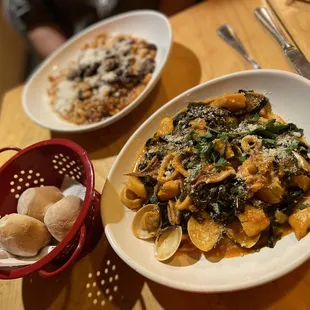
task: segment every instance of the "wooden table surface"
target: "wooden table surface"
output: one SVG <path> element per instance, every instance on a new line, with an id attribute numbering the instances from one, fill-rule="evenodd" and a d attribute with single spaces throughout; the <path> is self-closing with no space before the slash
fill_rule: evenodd
<path id="1" fill-rule="evenodd" d="M 25 115 L 21 106 L 21 98 L 22 86 L 7 93 L 1 105 L 0 128 L 0 147 L 11 145 L 23 147 L 45 139 L 59 137 L 68 138 L 82 145 L 88 152 L 94 164 L 96 172 L 96 188 L 101 191 L 106 176 L 115 158 L 128 138 L 147 117 L 173 97 L 200 83 L 222 75 L 252 68 L 238 54 L 217 37 L 216 30 L 222 23 L 229 23 L 233 25 L 245 46 L 263 68 L 273 68 L 293 71 L 277 43 L 253 16 L 253 8 L 265 3 L 261 0 L 209 0 L 175 15 L 170 19 L 174 34 L 174 41 L 170 58 L 159 83 L 145 101 L 135 110 L 120 121 L 106 128 L 95 132 L 76 135 L 64 135 L 41 128 L 31 122 Z M 310 309 L 310 282 L 309 261 L 288 275 L 264 286 L 239 292 L 216 294 L 197 294 L 183 292 L 164 287 L 144 278 L 123 263 L 112 250 L 104 236 L 94 251 L 76 264 L 71 271 L 50 280 L 44 279 L 36 274 L 20 279 L 9 281 L 0 281 L 0 310 L 23 309 L 176 309 L 271 309 Z M 310 5 L 295 2 L 289 7 L 285 4 L 285 0 L 270 0 L 271 4 L 279 16 L 286 19 L 285 25 L 306 55 L 310 56 L 309 32 L 310 28 Z M 13 154 L 9 152 L 0 156 L 0 166 Z"/>

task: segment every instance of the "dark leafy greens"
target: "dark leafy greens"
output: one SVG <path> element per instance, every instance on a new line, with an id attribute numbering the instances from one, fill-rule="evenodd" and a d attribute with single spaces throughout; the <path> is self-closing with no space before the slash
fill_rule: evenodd
<path id="1" fill-rule="evenodd" d="M 303 174 L 294 157 L 292 151 L 296 152 L 308 160 L 309 146 L 300 139 L 303 135 L 303 130 L 292 123 L 285 124 L 275 119 L 262 119 L 262 110 L 269 104 L 269 100 L 263 95 L 252 91 L 238 90 L 246 97 L 246 108 L 237 111 L 213 107 L 203 102 L 195 102 L 189 103 L 186 109 L 176 115 L 173 119 L 173 131 L 163 135 L 155 135 L 146 142 L 144 159 L 139 163 L 138 170 L 141 171 L 146 168 L 152 159 L 156 157 L 162 162 L 166 155 L 171 154 L 180 156 L 182 166 L 189 174 L 178 174 L 179 184 L 179 192 L 172 200 L 176 203 L 183 203 L 188 196 L 192 202 L 191 209 L 183 209 L 179 212 L 180 224 L 184 233 L 187 233 L 187 224 L 190 217 L 194 217 L 199 224 L 205 220 L 203 214 L 205 210 L 215 222 L 225 226 L 237 221 L 239 215 L 244 213 L 248 204 L 263 211 L 269 217 L 270 225 L 261 234 L 261 241 L 256 245 L 274 247 L 281 236 L 278 223 L 275 218 L 275 212 L 279 211 L 286 216 L 290 216 L 305 193 L 302 189 L 292 183 L 293 177 Z M 272 168 L 275 175 L 279 175 L 282 168 L 280 184 L 285 189 L 284 193 L 276 203 L 261 200 L 256 192 L 250 193 L 249 186 L 240 171 L 240 167 L 247 159 L 251 159 L 253 154 L 242 149 L 242 139 L 246 136 L 254 136 L 261 141 L 260 155 L 272 157 Z M 159 205 L 163 229 L 171 225 L 167 214 L 168 202 L 158 198 L 158 190 L 162 187 L 162 183 L 156 179 L 156 176 L 139 177 L 146 189 L 148 197 L 147 203 Z M 229 174 L 224 180 L 215 181 L 208 180 L 208 175 L 219 174 L 233 167 L 235 173 Z M 192 121 L 197 119 L 202 120 L 200 124 L 206 124 L 198 130 L 192 125 Z M 170 162 L 165 169 L 168 176 L 176 171 Z M 308 208 L 309 204 L 299 204 L 300 211 Z M 202 182 L 196 182 L 202 178 Z"/>

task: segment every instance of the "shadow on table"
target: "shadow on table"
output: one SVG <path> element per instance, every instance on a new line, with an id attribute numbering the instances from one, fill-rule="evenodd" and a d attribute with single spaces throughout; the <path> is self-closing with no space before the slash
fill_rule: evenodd
<path id="1" fill-rule="evenodd" d="M 178 43 L 173 43 L 170 56 L 160 80 L 153 90 L 139 106 L 126 116 L 115 123 L 105 128 L 93 132 L 76 134 L 71 134 L 52 132 L 51 134 L 52 138 L 66 138 L 74 141 L 86 149 L 92 159 L 104 158 L 117 155 L 128 139 L 139 126 L 155 111 L 177 95 L 194 86 L 200 83 L 201 75 L 201 68 L 197 57 L 190 49 Z"/>
<path id="2" fill-rule="evenodd" d="M 66 271 L 60 275 L 47 280 L 36 273 L 24 278 L 22 282 L 22 293 L 23 303 L 25 310 L 33 310 L 54 309 L 60 310 L 64 309 L 68 310 L 85 309 L 132 309 L 134 305 L 138 303 L 143 310 L 145 307 L 141 294 L 145 279 L 124 263 L 113 250 L 104 235 L 93 252 L 77 263 L 73 269 Z"/>
<path id="3" fill-rule="evenodd" d="M 90 263 L 93 271 L 89 291 L 93 297 L 93 302 L 106 306 L 109 309 L 114 306 L 118 309 L 132 309 L 135 304 L 139 303 L 143 310 L 145 307 L 141 297 L 141 293 L 145 280 L 146 279 L 136 272 L 121 260 L 108 243 L 105 237 L 103 237 L 100 244 L 90 256 Z"/>
<path id="4" fill-rule="evenodd" d="M 151 281 L 147 281 L 149 287 L 154 297 L 161 305 L 166 310 L 176 309 L 181 310 L 195 309 L 216 310 L 246 310 L 251 309 L 260 310 L 269 309 L 269 306 L 275 303 L 289 293 L 305 275 L 308 271 L 310 262 L 307 262 L 293 272 L 277 280 L 265 285 L 250 289 L 229 293 L 222 293 L 204 294 L 184 292 L 169 288 L 163 286 Z"/>
<path id="5" fill-rule="evenodd" d="M 37 273 L 34 273 L 23 278 L 22 283 L 22 295 L 23 303 L 25 310 L 37 310 L 48 309 L 53 303 L 56 299 L 58 295 L 62 292 L 63 288 L 66 287 L 64 299 L 69 298 L 70 276 L 71 269 L 65 271 L 60 275 L 50 279 L 44 278 Z"/>

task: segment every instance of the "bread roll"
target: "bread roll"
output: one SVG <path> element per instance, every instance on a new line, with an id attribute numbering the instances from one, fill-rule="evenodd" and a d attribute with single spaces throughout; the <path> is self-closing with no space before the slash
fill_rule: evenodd
<path id="1" fill-rule="evenodd" d="M 3 259 L 7 259 L 11 257 L 11 255 L 6 251 L 0 248 L 0 260 Z"/>
<path id="2" fill-rule="evenodd" d="M 35 256 L 41 248 L 49 244 L 51 236 L 43 222 L 28 216 L 14 213 L 5 216 L 0 219 L 0 247 L 5 250 L 12 254 L 20 256 L 28 257 Z"/>
<path id="3" fill-rule="evenodd" d="M 43 222 L 46 211 L 50 205 L 51 205 L 63 198 L 63 194 L 61 193 L 59 189 L 53 186 L 46 186 L 44 187 L 30 188 L 23 192 L 18 201 L 17 209 L 17 213 L 30 216 Z"/>
<path id="4" fill-rule="evenodd" d="M 68 232 L 73 226 L 78 216 L 82 206 L 83 202 L 78 196 L 69 196 L 65 197 L 59 201 L 49 207 L 46 213 L 44 218 L 44 222 L 47 228 L 53 237 L 58 241 L 62 241 Z"/>

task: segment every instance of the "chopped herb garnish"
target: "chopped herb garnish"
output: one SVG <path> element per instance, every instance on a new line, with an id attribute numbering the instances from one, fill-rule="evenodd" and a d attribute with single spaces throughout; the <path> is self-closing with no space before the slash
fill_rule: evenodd
<path id="1" fill-rule="evenodd" d="M 299 144 L 298 141 L 294 141 L 288 145 L 286 149 L 288 152 L 295 150 L 296 150 Z"/>
<path id="2" fill-rule="evenodd" d="M 284 125 L 278 122 L 274 119 L 272 119 L 260 126 L 256 129 L 251 132 L 254 133 L 262 137 L 271 138 L 273 139 L 277 137 L 278 134 L 280 134 L 281 130 L 285 128 L 286 125 Z"/>
<path id="3" fill-rule="evenodd" d="M 212 133 L 209 131 L 205 134 L 206 135 L 201 136 L 207 139 L 209 139 L 213 137 Z"/>
<path id="4" fill-rule="evenodd" d="M 259 113 L 256 113 L 254 116 L 248 119 L 249 122 L 257 122 L 258 121 L 260 117 Z"/>
<path id="5" fill-rule="evenodd" d="M 228 122 L 228 127 L 231 129 L 236 129 L 237 127 L 236 123 L 232 120 Z"/>
<path id="6" fill-rule="evenodd" d="M 310 205 L 310 204 L 306 204 L 302 203 L 300 204 L 298 204 L 298 206 L 299 210 L 303 210 L 309 207 Z"/>
<path id="7" fill-rule="evenodd" d="M 226 143 L 228 140 L 228 136 L 224 134 L 220 136 L 219 135 L 219 139 L 224 143 Z"/>
<path id="8" fill-rule="evenodd" d="M 181 193 L 179 197 L 179 199 L 181 202 L 184 201 L 187 195 L 187 194 L 185 191 Z"/>
<path id="9" fill-rule="evenodd" d="M 233 187 L 231 191 L 232 195 L 235 196 L 236 196 L 241 199 L 245 199 L 246 197 L 246 190 L 240 185 L 236 185 L 238 186 Z"/>
<path id="10" fill-rule="evenodd" d="M 225 167 L 228 163 L 225 159 L 226 158 L 220 157 L 215 163 L 215 167 L 219 170 Z"/>
<path id="11" fill-rule="evenodd" d="M 217 153 L 214 152 L 213 151 L 210 155 L 211 162 L 215 163 L 218 159 L 218 157 Z"/>
<path id="12" fill-rule="evenodd" d="M 196 140 L 196 132 L 193 130 L 191 130 L 188 134 L 187 139 L 188 141 L 192 141 Z"/>
<path id="13" fill-rule="evenodd" d="M 215 129 L 211 127 L 207 127 L 208 130 L 215 133 L 220 135 L 221 133 L 217 130 L 215 130 Z"/>
<path id="14" fill-rule="evenodd" d="M 196 147 L 200 154 L 205 155 L 209 155 L 214 148 L 214 144 L 211 142 L 209 142 L 204 139 L 200 139 Z"/>
<path id="15" fill-rule="evenodd" d="M 265 146 L 267 148 L 271 148 L 275 147 L 276 143 L 275 139 L 265 138 L 263 140 L 262 138 L 263 146 Z"/>
<path id="16" fill-rule="evenodd" d="M 191 177 L 195 178 L 199 173 L 201 169 L 202 165 L 201 164 L 197 164 L 191 171 Z"/>
<path id="17" fill-rule="evenodd" d="M 223 148 L 222 149 L 219 154 L 221 158 L 222 157 L 225 155 L 227 145 L 225 144 Z"/>
<path id="18" fill-rule="evenodd" d="M 245 156 L 240 156 L 236 158 L 242 163 L 248 158 Z"/>

